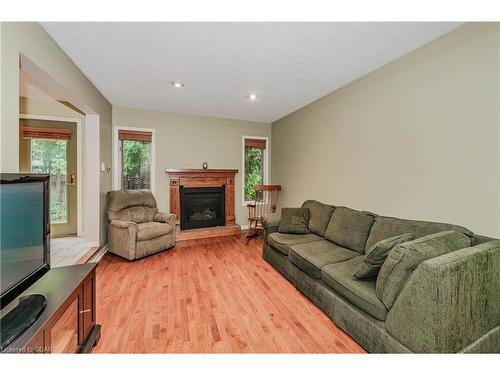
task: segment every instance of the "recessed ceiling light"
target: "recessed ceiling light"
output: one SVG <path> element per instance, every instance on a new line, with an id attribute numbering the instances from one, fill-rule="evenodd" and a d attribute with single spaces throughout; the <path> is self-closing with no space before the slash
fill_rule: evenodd
<path id="1" fill-rule="evenodd" d="M 255 101 L 257 99 L 257 95 L 252 93 L 253 94 L 249 94 L 248 97 L 248 99 L 251 101 Z"/>
<path id="2" fill-rule="evenodd" d="M 176 88 L 181 88 L 185 86 L 185 83 L 178 81 L 173 81 L 172 80 L 171 85 Z"/>

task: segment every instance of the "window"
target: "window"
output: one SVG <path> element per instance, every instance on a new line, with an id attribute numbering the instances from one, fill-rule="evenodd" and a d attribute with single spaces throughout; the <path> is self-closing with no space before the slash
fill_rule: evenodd
<path id="1" fill-rule="evenodd" d="M 243 137 L 243 156 L 244 160 L 243 187 L 243 197 L 245 203 L 255 199 L 255 185 L 263 184 L 267 183 L 267 138 L 257 137 Z"/>
<path id="2" fill-rule="evenodd" d="M 30 155 L 31 173 L 50 174 L 50 219 L 52 224 L 63 224 L 68 222 L 68 207 L 67 150 L 67 142 L 70 138 L 70 130 L 66 129 L 38 128 L 23 127 L 21 130 L 21 136 L 25 139 L 30 140 Z"/>
<path id="3" fill-rule="evenodd" d="M 152 173 L 154 171 L 153 158 L 154 147 L 153 146 L 153 131 L 149 130 L 128 128 L 118 128 L 116 132 L 117 150 L 117 154 L 114 159 L 119 167 L 115 169 L 119 172 L 115 175 L 115 189 L 131 190 L 142 189 L 152 190 L 154 183 Z"/>

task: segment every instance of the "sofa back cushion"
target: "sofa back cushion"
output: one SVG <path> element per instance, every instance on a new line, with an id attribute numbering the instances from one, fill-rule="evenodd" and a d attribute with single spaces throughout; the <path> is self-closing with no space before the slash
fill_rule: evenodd
<path id="1" fill-rule="evenodd" d="M 303 208 L 308 208 L 310 213 L 309 226 L 309 230 L 313 233 L 325 237 L 325 234 L 328 224 L 335 209 L 335 207 L 331 205 L 324 204 L 320 202 L 313 200 L 306 200 L 302 205 Z"/>
<path id="2" fill-rule="evenodd" d="M 363 211 L 359 211 L 345 207 L 336 207 L 332 215 L 325 234 L 325 238 L 338 245 L 358 252 L 364 254 L 366 242 L 368 237 L 376 215 Z"/>
<path id="3" fill-rule="evenodd" d="M 408 233 L 414 233 L 416 238 L 444 231 L 450 231 L 450 230 L 462 233 L 470 237 L 474 244 L 474 234 L 469 230 L 463 227 L 451 224 L 425 221 L 409 220 L 383 216 L 377 216 L 373 225 L 367 241 L 365 249 L 370 249 L 375 244 L 381 240 L 403 234 Z"/>
<path id="4" fill-rule="evenodd" d="M 471 239 L 464 234 L 454 231 L 444 231 L 419 238 L 399 245 L 390 250 L 388 255 L 379 272 L 376 283 L 376 296 L 381 299 L 385 306 L 390 309 L 413 271 L 416 269 L 419 264 L 426 260 L 433 258 L 461 249 L 471 246 Z"/>
<path id="5" fill-rule="evenodd" d="M 282 233 L 297 234 L 310 234 L 309 225 L 309 219 L 310 215 L 309 210 L 310 209 L 302 207 L 303 208 L 282 208 L 281 213 L 281 220 L 278 228 L 278 232 Z"/>
<path id="6" fill-rule="evenodd" d="M 107 192 L 106 198 L 108 217 L 109 221 L 113 220 L 132 221 L 138 223 L 148 222 L 153 221 L 154 214 L 159 211 L 157 209 L 157 204 L 153 194 L 148 190 L 119 190 Z"/>

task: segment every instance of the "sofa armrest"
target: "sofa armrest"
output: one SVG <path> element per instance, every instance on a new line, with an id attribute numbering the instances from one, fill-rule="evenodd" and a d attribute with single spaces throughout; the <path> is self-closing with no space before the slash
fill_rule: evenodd
<path id="1" fill-rule="evenodd" d="M 278 231 L 278 228 L 280 223 L 281 217 L 281 213 L 267 213 L 269 214 L 264 214 L 262 218 L 262 225 L 264 228 L 264 241 L 267 245 L 267 238 L 270 234 Z"/>
<path id="2" fill-rule="evenodd" d="M 460 352 L 476 340 L 480 339 L 491 330 L 500 325 L 500 240 L 495 240 L 452 252 L 423 262 L 415 270 L 397 298 L 386 319 L 386 329 L 393 336 L 414 352 Z M 492 344 L 484 350 L 500 352 L 500 347 L 492 347 L 498 344 Z"/>
<path id="3" fill-rule="evenodd" d="M 167 223 L 175 227 L 176 215 L 174 214 L 160 212 L 156 212 L 153 218 L 153 221 Z"/>
<path id="4" fill-rule="evenodd" d="M 281 213 L 267 213 L 269 214 L 264 214 L 262 218 L 262 224 L 265 229 L 276 227 L 276 228 L 279 227 L 280 222 L 281 218 Z"/>

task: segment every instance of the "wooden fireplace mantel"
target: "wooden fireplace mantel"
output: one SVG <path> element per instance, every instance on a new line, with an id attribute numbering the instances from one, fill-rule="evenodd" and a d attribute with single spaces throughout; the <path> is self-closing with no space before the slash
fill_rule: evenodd
<path id="1" fill-rule="evenodd" d="M 190 174 L 188 175 L 197 174 L 201 174 L 205 175 L 210 174 L 215 174 L 232 175 L 234 176 L 237 172 L 238 174 L 238 169 L 167 169 L 166 172 L 170 174 Z"/>
<path id="2" fill-rule="evenodd" d="M 170 198 L 170 212 L 176 214 L 176 225 L 179 230 L 180 226 L 180 187 L 224 187 L 225 193 L 225 227 L 195 229 L 179 231 L 177 236 L 177 240 L 208 237 L 232 234 L 236 234 L 241 232 L 240 226 L 235 223 L 235 205 L 234 178 L 239 169 L 167 169 L 166 172 L 169 176 Z"/>

